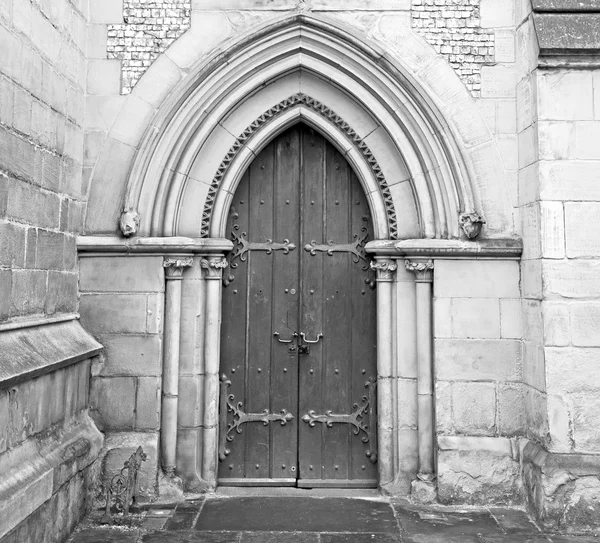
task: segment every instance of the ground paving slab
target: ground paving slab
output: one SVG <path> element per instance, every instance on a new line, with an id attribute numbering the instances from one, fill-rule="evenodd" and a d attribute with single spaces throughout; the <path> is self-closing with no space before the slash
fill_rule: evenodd
<path id="1" fill-rule="evenodd" d="M 344 497 L 293 493 L 271 496 L 229 495 L 225 493 L 193 498 L 174 504 L 148 504 L 126 519 L 115 515 L 113 525 L 101 525 L 101 511 L 94 512 L 78 528 L 68 543 L 367 543 L 600 543 L 594 534 L 575 534 L 571 535 L 543 533 L 524 511 L 516 509 L 492 508 L 455 508 L 415 505 L 406 501 L 374 495 Z"/>

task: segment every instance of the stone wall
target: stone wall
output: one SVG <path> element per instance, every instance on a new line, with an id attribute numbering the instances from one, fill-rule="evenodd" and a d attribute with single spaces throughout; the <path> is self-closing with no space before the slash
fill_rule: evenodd
<path id="1" fill-rule="evenodd" d="M 163 258 L 159 256 L 129 257 L 124 256 L 88 257 L 84 255 L 80 260 L 80 310 L 83 324 L 106 348 L 92 368 L 91 396 L 90 403 L 92 417 L 107 438 L 105 464 L 106 473 L 113 473 L 138 446 L 142 445 L 149 459 L 143 464 L 141 485 L 145 494 L 154 495 L 156 491 L 158 462 L 158 438 L 162 365 L 162 342 L 164 299 L 164 285 Z"/>
<path id="2" fill-rule="evenodd" d="M 63 0 L 23 0 L 18 2 L 3 2 L 0 11 L 0 48 L 4 52 L 0 58 L 0 287 L 7 295 L 0 300 L 0 320 L 34 314 L 50 314 L 76 311 L 77 282 L 75 234 L 82 229 L 86 188 L 82 175 L 86 32 L 86 2 Z"/>

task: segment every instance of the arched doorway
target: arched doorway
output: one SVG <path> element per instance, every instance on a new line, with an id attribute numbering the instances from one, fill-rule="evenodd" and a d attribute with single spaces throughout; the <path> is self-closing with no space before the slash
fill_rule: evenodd
<path id="1" fill-rule="evenodd" d="M 376 388 L 377 378 L 375 280 L 364 245 L 373 238 L 373 227 L 368 202 L 358 179 L 341 153 L 321 135 L 304 124 L 296 124 L 269 143 L 250 165 L 238 187 L 230 209 L 227 230 L 234 244 L 224 282 L 221 345 L 220 460 L 217 480 L 220 485 L 327 487 L 374 487 L 378 486 Z"/>

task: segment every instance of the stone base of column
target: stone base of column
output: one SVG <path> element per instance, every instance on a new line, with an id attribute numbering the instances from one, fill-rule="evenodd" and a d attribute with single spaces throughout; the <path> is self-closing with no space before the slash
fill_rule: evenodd
<path id="1" fill-rule="evenodd" d="M 158 480 L 159 488 L 159 495 L 161 499 L 167 498 L 174 501 L 180 501 L 184 499 L 183 484 L 182 480 L 176 475 L 162 472 L 159 476 Z"/>
<path id="2" fill-rule="evenodd" d="M 430 481 L 422 480 L 418 478 L 412 481 L 411 486 L 411 497 L 414 502 L 422 504 L 430 504 L 437 501 L 437 487 L 434 480 Z"/>

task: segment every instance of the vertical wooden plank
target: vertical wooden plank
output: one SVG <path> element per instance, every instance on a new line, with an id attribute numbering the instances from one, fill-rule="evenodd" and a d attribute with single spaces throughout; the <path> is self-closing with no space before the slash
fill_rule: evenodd
<path id="1" fill-rule="evenodd" d="M 325 401 L 324 410 L 347 415 L 353 411 L 350 386 L 352 377 L 351 373 L 350 310 L 350 286 L 348 273 L 351 267 L 351 257 L 349 253 L 335 253 L 330 256 L 322 252 L 318 255 L 323 261 L 323 348 L 325 359 L 323 378 L 323 388 L 336 394 L 329 394 Z M 326 228 L 322 243 L 346 244 L 351 238 L 348 213 L 349 207 L 348 164 L 340 154 L 330 143 L 326 141 L 326 176 L 324 180 L 326 208 L 325 219 Z M 349 479 L 349 449 L 351 433 L 351 426 L 344 424 L 335 424 L 324 433 L 325 467 L 323 479 Z"/>
<path id="2" fill-rule="evenodd" d="M 248 291 L 247 335 L 248 355 L 246 364 L 246 393 L 244 404 L 246 412 L 259 413 L 270 407 L 271 324 L 273 277 L 272 256 L 263 251 L 249 251 L 247 255 L 248 265 Z M 272 142 L 261 152 L 252 165 L 250 179 L 250 208 L 248 232 L 248 240 L 261 243 L 274 238 L 273 197 L 274 171 L 274 146 Z M 247 460 L 245 478 L 270 478 L 270 458 L 269 427 L 257 422 L 244 424 L 242 431 L 246 436 L 246 456 Z"/>
<path id="3" fill-rule="evenodd" d="M 225 270 L 225 276 L 232 275 L 234 279 L 223 291 L 223 301 L 221 341 L 221 374 L 225 374 L 232 382 L 229 393 L 234 394 L 237 401 L 243 401 L 245 395 L 246 325 L 246 314 L 247 262 L 243 262 L 238 259 L 232 262 L 230 257 L 231 267 Z M 247 232 L 248 226 L 248 204 L 250 171 L 246 171 L 232 202 L 227 227 L 227 233 L 230 238 L 235 224 L 239 227 L 236 233 Z M 218 478 L 240 478 L 244 476 L 245 470 L 245 434 L 240 435 L 236 434 L 233 442 L 226 444 L 232 453 L 223 461 L 219 463 Z M 228 420 L 232 421 L 232 415 L 228 414 Z"/>
<path id="4" fill-rule="evenodd" d="M 298 316 L 300 289 L 299 283 L 300 231 L 300 133 L 297 126 L 278 137 L 275 143 L 275 157 L 273 197 L 273 212 L 275 224 L 274 242 L 283 243 L 285 239 L 295 244 L 297 248 L 287 254 L 282 251 L 274 251 L 272 255 L 273 275 L 273 302 L 272 311 L 273 317 L 272 332 L 279 332 L 280 338 L 286 340 L 299 332 Z M 280 343 L 271 333 L 273 348 L 270 389 L 271 393 L 271 413 L 279 413 L 284 409 L 295 417 L 284 426 L 277 422 L 270 424 L 271 444 L 271 455 L 270 478 L 297 478 L 298 432 L 298 363 L 297 340 L 289 344 Z M 293 352 L 288 351 L 290 346 L 294 348 Z"/>
<path id="5" fill-rule="evenodd" d="M 352 374 L 352 394 L 356 402 L 362 403 L 362 398 L 368 395 L 368 390 L 364 386 L 370 376 L 377 378 L 376 357 L 376 291 L 367 284 L 370 272 L 364 269 L 367 265 L 362 260 L 352 266 L 350 277 L 351 289 L 351 314 Z M 368 241 L 373 240 L 373 226 L 367 200 L 359 181 L 353 171 L 349 171 L 352 198 L 350 214 L 351 232 L 363 235 L 362 228 L 367 227 L 369 235 Z M 351 478 L 377 480 L 377 465 L 372 463 L 365 455 L 366 450 L 371 448 L 372 444 L 362 442 L 363 433 L 352 440 L 351 444 L 352 466 Z M 369 425 L 368 413 L 363 418 L 363 424 Z"/>
<path id="6" fill-rule="evenodd" d="M 302 167 L 301 175 L 302 191 L 301 214 L 302 219 L 301 254 L 301 331 L 308 334 L 313 341 L 317 333 L 322 332 L 322 302 L 323 298 L 322 279 L 322 258 L 318 255 L 312 256 L 303 248 L 313 240 L 320 244 L 323 236 L 323 218 L 325 210 L 323 194 L 324 159 L 324 142 L 322 137 L 304 126 L 301 141 Z M 322 399 L 331 392 L 322 389 L 323 361 L 323 344 L 310 345 L 310 354 L 299 354 L 299 383 L 300 391 L 299 414 L 300 418 L 311 410 L 321 413 L 324 405 Z M 323 466 L 322 436 L 327 430 L 321 423 L 312 428 L 306 422 L 301 422 L 299 429 L 299 465 L 301 479 L 321 479 Z"/>

